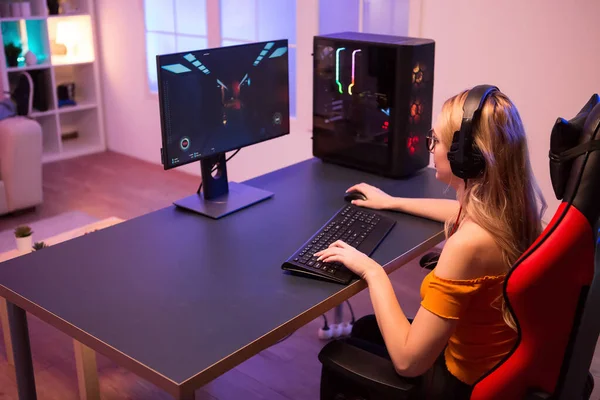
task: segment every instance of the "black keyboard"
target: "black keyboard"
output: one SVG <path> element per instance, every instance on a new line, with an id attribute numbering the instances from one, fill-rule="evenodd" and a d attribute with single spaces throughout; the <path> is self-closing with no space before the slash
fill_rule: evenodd
<path id="1" fill-rule="evenodd" d="M 349 283 L 357 276 L 340 263 L 325 263 L 318 261 L 313 255 L 317 252 L 328 247 L 337 240 L 341 240 L 370 256 L 387 235 L 394 225 L 395 221 L 370 210 L 351 205 L 347 205 L 338 211 L 326 224 L 305 243 L 282 265 L 282 269 L 345 284 Z"/>

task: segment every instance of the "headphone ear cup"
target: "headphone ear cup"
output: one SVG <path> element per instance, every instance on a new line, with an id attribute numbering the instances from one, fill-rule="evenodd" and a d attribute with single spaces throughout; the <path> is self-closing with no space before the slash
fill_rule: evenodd
<path id="1" fill-rule="evenodd" d="M 456 131 L 453 136 L 453 140 L 452 141 L 451 146 L 447 154 L 447 157 L 449 161 L 451 169 L 454 175 L 461 177 L 461 172 L 462 167 L 458 163 L 456 159 L 456 154 L 458 153 L 460 144 L 459 143 L 459 131 Z"/>
<path id="2" fill-rule="evenodd" d="M 458 148 L 460 139 L 460 133 L 459 131 L 455 131 L 453 137 L 451 148 L 454 148 L 457 152 Z"/>
<path id="3" fill-rule="evenodd" d="M 449 161 L 451 162 L 455 161 L 455 154 L 458 152 L 459 148 L 459 133 L 460 132 L 456 131 L 453 136 L 453 138 L 450 149 L 449 148 L 448 157 Z"/>
<path id="4" fill-rule="evenodd" d="M 458 177 L 464 179 L 471 179 L 479 177 L 485 169 L 485 159 L 483 155 L 476 145 L 472 144 L 471 149 L 464 151 L 462 163 L 456 160 L 456 154 L 458 153 L 460 145 L 459 140 L 459 133 L 457 130 L 454 134 L 452 143 L 447 155 L 453 174 Z"/>
<path id="5" fill-rule="evenodd" d="M 485 169 L 486 164 L 485 159 L 478 147 L 474 145 L 471 153 L 469 170 L 470 170 L 472 176 L 469 178 L 474 178 L 478 177 L 482 175 Z"/>

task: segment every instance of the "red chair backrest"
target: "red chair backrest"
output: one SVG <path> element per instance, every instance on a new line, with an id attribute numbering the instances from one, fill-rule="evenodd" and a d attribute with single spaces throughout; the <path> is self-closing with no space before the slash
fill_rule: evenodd
<path id="1" fill-rule="evenodd" d="M 554 188 L 558 199 L 564 199 L 551 221 L 537 240 L 517 261 L 508 275 L 504 287 L 504 297 L 517 324 L 519 339 L 511 353 L 491 371 L 476 383 L 471 396 L 471 400 L 490 399 L 523 399 L 529 391 L 539 390 L 558 397 L 565 391 L 564 382 L 572 361 L 572 351 L 578 340 L 578 336 L 584 328 L 581 324 L 583 313 L 595 311 L 600 317 L 600 302 L 589 303 L 588 297 L 594 276 L 595 233 L 594 228 L 600 214 L 600 151 L 593 151 L 599 142 L 600 108 L 598 95 L 594 95 L 578 115 L 570 121 L 558 120 L 552 133 L 551 154 L 551 170 Z M 592 356 L 587 360 L 577 360 L 587 372 Z M 595 342 L 587 339 L 586 346 L 593 342 L 592 347 L 586 350 L 593 355 Z M 585 334 L 598 336 L 598 327 Z M 557 157 L 559 153 L 571 155 L 570 159 Z M 574 157 L 572 153 L 583 153 Z"/>

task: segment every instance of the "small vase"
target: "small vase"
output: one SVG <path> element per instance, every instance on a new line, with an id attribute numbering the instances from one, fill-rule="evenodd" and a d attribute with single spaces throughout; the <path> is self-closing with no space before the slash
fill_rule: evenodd
<path id="1" fill-rule="evenodd" d="M 31 15 L 31 10 L 30 3 L 27 1 L 20 3 L 21 12 L 21 16 L 24 17 L 30 17 Z"/>
<path id="2" fill-rule="evenodd" d="M 33 52 L 29 51 L 25 54 L 25 61 L 26 65 L 30 66 L 32 65 L 36 65 L 38 60 L 37 59 L 36 55 Z"/>
<path id="3" fill-rule="evenodd" d="M 32 250 L 33 243 L 32 242 L 32 237 L 31 235 L 29 236 L 16 238 L 17 250 L 21 253 L 30 253 Z"/>
<path id="4" fill-rule="evenodd" d="M 21 17 L 21 7 L 20 3 L 10 3 L 12 17 Z"/>

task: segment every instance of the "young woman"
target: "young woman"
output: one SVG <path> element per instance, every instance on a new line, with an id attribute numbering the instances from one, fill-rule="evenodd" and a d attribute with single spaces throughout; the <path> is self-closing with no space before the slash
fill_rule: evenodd
<path id="1" fill-rule="evenodd" d="M 362 192 L 367 200 L 354 200 L 353 204 L 374 209 L 397 210 L 446 223 L 446 242 L 436 267 L 424 280 L 421 287 L 421 306 L 412 322 L 407 319 L 396 298 L 390 280 L 380 265 L 362 253 L 340 241 L 316 255 L 322 260 L 331 262 L 338 261 L 367 281 L 375 315 L 361 318 L 355 325 L 353 336 L 384 344 L 398 373 L 407 377 L 423 376 L 430 381 L 424 384 L 430 395 L 438 395 L 445 399 L 469 397 L 472 385 L 502 359 L 514 346 L 517 335 L 510 313 L 504 306 L 502 294 L 503 281 L 511 266 L 541 232 L 541 216 L 545 208 L 545 202 L 535 182 L 529 162 L 526 136 L 518 111 L 512 102 L 499 91 L 492 92 L 483 103 L 480 117 L 473 126 L 474 145 L 479 148 L 485 159 L 485 169 L 478 178 L 465 180 L 453 175 L 447 155 L 455 132 L 460 129 L 463 115 L 463 106 L 469 91 L 465 91 L 447 100 L 437 121 L 428 138 L 428 146 L 433 155 L 437 179 L 453 187 L 457 194 L 457 200 L 395 198 L 364 182 L 348 189 Z"/>

